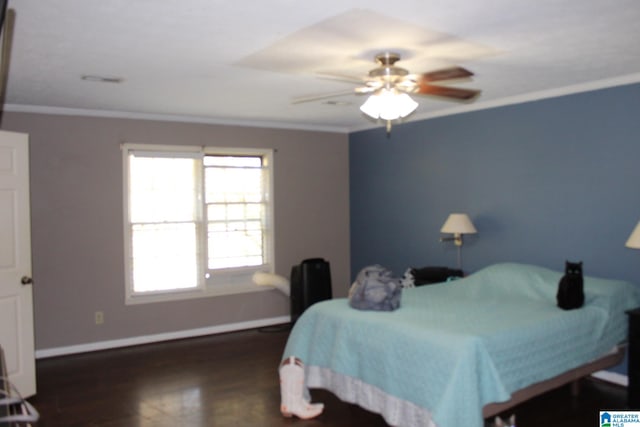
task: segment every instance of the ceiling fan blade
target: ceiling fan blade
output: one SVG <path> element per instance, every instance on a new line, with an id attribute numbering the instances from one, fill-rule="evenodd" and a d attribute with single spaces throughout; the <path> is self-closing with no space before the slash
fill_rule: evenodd
<path id="1" fill-rule="evenodd" d="M 362 84 L 366 79 L 363 77 L 354 75 L 338 73 L 330 72 L 318 72 L 317 76 L 324 79 L 343 81 L 344 82 Z"/>
<path id="2" fill-rule="evenodd" d="M 464 68 L 460 67 L 452 67 L 450 68 L 442 69 L 424 73 L 418 76 L 418 83 L 423 82 L 433 82 L 438 81 L 468 78 L 474 75 L 472 72 Z"/>
<path id="3" fill-rule="evenodd" d="M 292 99 L 291 103 L 296 104 L 315 101 L 329 98 L 342 96 L 349 95 L 367 93 L 372 91 L 376 88 L 362 87 L 358 87 L 358 88 L 321 94 L 308 95 L 297 97 Z"/>
<path id="4" fill-rule="evenodd" d="M 456 88 L 443 86 L 424 84 L 420 84 L 414 93 L 422 95 L 430 95 L 456 99 L 459 100 L 470 100 L 478 96 L 481 92 L 480 90 Z"/>

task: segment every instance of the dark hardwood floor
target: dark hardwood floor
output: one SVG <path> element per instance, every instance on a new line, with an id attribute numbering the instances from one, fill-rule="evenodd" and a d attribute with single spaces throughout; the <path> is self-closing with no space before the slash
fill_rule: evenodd
<path id="1" fill-rule="evenodd" d="M 312 390 L 313 401 L 325 402 L 325 412 L 314 420 L 286 419 L 279 412 L 279 386 L 277 368 L 281 358 L 288 332 L 267 332 L 253 330 L 40 360 L 37 360 L 38 394 L 29 400 L 42 414 L 38 427 L 98 426 L 102 427 L 225 426 L 388 426 L 380 416 L 343 402 L 325 390 Z M 573 398 L 568 387 L 560 388 L 520 405 L 508 413 L 516 413 L 518 427 L 536 427 L 546 425 L 561 425 L 567 427 L 597 426 L 599 409 L 624 409 L 626 404 L 626 388 L 595 380 L 582 380 L 580 396 Z"/>

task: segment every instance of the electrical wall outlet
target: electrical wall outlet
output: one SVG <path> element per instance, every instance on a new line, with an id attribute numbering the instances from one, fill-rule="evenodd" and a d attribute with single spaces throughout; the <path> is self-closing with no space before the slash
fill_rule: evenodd
<path id="1" fill-rule="evenodd" d="M 96 311 L 95 314 L 95 323 L 96 325 L 100 325 L 104 323 L 104 313 L 101 311 Z"/>

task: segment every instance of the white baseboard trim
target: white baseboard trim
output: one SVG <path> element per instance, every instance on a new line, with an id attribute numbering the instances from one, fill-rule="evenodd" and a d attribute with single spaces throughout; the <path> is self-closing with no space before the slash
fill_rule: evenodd
<path id="1" fill-rule="evenodd" d="M 593 377 L 623 386 L 628 387 L 628 376 L 626 375 L 614 372 L 602 370 L 603 371 L 598 371 L 592 374 Z"/>
<path id="2" fill-rule="evenodd" d="M 187 330 L 126 338 L 68 346 L 37 350 L 35 352 L 36 359 L 40 359 L 59 356 L 96 351 L 130 346 L 179 339 L 251 329 L 287 323 L 290 321 L 290 316 L 280 316 L 278 317 L 241 322 Z"/>

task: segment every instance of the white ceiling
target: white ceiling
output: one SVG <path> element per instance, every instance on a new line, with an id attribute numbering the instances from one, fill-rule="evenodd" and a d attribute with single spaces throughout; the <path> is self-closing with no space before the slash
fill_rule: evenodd
<path id="1" fill-rule="evenodd" d="M 195 0 L 9 0 L 9 8 L 16 12 L 4 110 L 197 121 L 346 132 L 380 126 L 361 114 L 358 108 L 366 99 L 361 95 L 347 95 L 298 104 L 290 102 L 295 97 L 349 90 L 357 85 L 318 76 L 323 72 L 364 75 L 374 66 L 373 57 L 378 51 L 398 51 L 404 59 L 397 64 L 416 74 L 456 64 L 475 72 L 473 80 L 455 86 L 482 89 L 482 94 L 474 103 L 464 104 L 419 95 L 420 108 L 408 119 L 413 120 L 640 81 L 640 2 L 636 0 L 383 0 L 333 0 L 312 2 L 289 0 L 235 1 Z M 122 78 L 122 83 L 103 83 L 81 80 L 83 74 Z"/>

